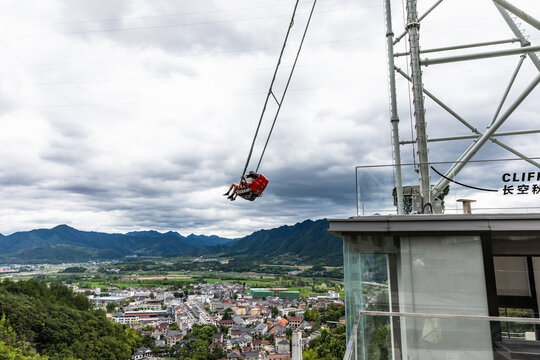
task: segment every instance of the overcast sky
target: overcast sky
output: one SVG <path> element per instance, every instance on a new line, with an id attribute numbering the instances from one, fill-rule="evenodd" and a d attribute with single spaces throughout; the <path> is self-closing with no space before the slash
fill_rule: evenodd
<path id="1" fill-rule="evenodd" d="M 65 223 L 83 230 L 118 232 L 147 229 L 234 237 L 307 219 L 346 217 L 356 215 L 355 166 L 392 163 L 389 115 L 383 0 L 319 0 L 298 64 L 260 170 L 271 180 L 263 197 L 254 202 L 226 200 L 222 193 L 241 175 L 294 5 L 293 0 L 111 0 L 17 1 L 2 1 L 0 43 L 0 232 L 4 234 Z M 519 57 L 510 57 L 426 67 L 423 84 L 481 131 L 489 124 Z M 446 0 L 421 23 L 421 48 L 430 48 L 474 42 L 508 39 L 514 37 L 490 1 Z M 280 97 L 312 2 L 301 0 L 290 41 L 273 91 Z M 426 99 L 429 137 L 469 135 L 470 131 Z M 537 88 L 500 130 L 540 129 L 538 114 L 540 92 Z M 430 146 L 430 161 L 454 161 L 469 144 L 469 140 Z M 402 140 L 410 140 L 412 135 L 406 82 L 398 78 Z M 501 139 L 531 157 L 538 156 L 539 135 Z M 519 93 L 538 72 L 527 58 L 508 101 Z M 270 102 L 250 168 L 255 167 L 276 106 Z M 511 154 L 490 143 L 476 159 L 515 158 Z M 533 0 L 513 0 L 514 4 L 540 19 L 540 2 Z M 395 33 L 403 32 L 402 1 L 393 1 Z M 522 27 L 534 45 L 540 43 L 540 32 L 525 23 Z M 404 162 L 413 162 L 412 147 L 402 146 Z M 421 14 L 434 2 L 421 0 L 418 8 Z M 462 174 L 462 181 L 475 181 L 475 171 Z M 505 44 L 487 50 L 514 48 L 518 44 Z M 397 65 L 406 70 L 408 60 L 399 57 Z M 384 178 L 392 185 L 391 169 Z M 395 49 L 405 51 L 405 40 Z M 433 59 L 450 54 L 429 54 Z M 443 172 L 449 165 L 439 165 Z"/>

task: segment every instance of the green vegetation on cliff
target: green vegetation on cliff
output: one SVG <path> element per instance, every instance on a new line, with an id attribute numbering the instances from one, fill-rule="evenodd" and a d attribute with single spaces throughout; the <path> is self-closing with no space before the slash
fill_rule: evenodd
<path id="1" fill-rule="evenodd" d="M 3 314 L 0 318 L 0 359 L 11 360 L 45 360 L 49 358 L 45 357 L 41 357 L 34 351 L 31 348 L 28 344 L 19 340 L 17 335 Z"/>
<path id="2" fill-rule="evenodd" d="M 46 282 L 34 280 L 15 282 L 5 279 L 0 285 L 0 312 L 6 333 L 11 334 L 7 343 L 4 339 L 0 344 L 0 355 L 3 351 L 17 354 L 6 359 L 76 359 L 128 359 L 141 342 L 141 336 L 134 331 L 107 319 L 104 312 L 100 310 L 93 310 L 90 302 L 83 294 L 74 294 L 72 290 L 60 284 L 52 283 L 48 286 Z M 33 350 L 40 355 L 45 357 L 38 357 Z"/>
<path id="3" fill-rule="evenodd" d="M 344 358 L 346 347 L 346 342 L 345 327 L 341 326 L 331 332 L 327 330 L 322 330 L 320 335 L 309 343 L 309 348 L 303 352 L 303 360 L 340 360 Z"/>

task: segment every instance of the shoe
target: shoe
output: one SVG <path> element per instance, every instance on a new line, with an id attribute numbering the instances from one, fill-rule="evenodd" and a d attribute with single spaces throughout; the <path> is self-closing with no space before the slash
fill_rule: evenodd
<path id="1" fill-rule="evenodd" d="M 233 198 L 229 197 L 230 201 L 235 201 L 235 198 Z"/>
<path id="2" fill-rule="evenodd" d="M 228 191 L 227 193 L 224 193 L 223 196 L 229 196 L 229 195 Z"/>
<path id="3" fill-rule="evenodd" d="M 227 197 L 229 198 L 228 199 L 232 200 L 235 198 L 233 197 L 235 196 L 231 195 Z"/>

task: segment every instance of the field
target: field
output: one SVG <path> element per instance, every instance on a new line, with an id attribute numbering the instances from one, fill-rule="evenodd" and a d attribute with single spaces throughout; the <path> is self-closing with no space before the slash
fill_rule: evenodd
<path id="1" fill-rule="evenodd" d="M 56 281 L 85 288 L 100 288 L 106 292 L 109 285 L 123 289 L 130 287 L 144 287 L 148 288 L 166 286 L 179 288 L 198 283 L 215 283 L 219 282 L 238 283 L 253 288 L 257 287 L 268 288 L 283 287 L 293 291 L 299 291 L 302 298 L 314 294 L 325 294 L 330 289 L 343 295 L 343 281 L 338 280 L 330 271 L 335 271 L 337 268 L 320 269 L 316 276 L 305 276 L 314 274 L 309 272 L 310 266 L 269 265 L 265 264 L 251 267 L 255 271 L 228 271 L 208 269 L 208 264 L 194 264 L 188 260 L 183 260 L 182 265 L 188 265 L 195 268 L 191 270 L 171 271 L 169 261 L 165 267 L 163 260 L 152 261 L 146 260 L 140 263 L 132 262 L 110 265 L 95 265 L 90 266 L 83 264 L 78 265 L 83 270 L 79 272 L 68 272 L 77 267 L 69 267 L 60 265 L 35 267 L 30 271 L 26 268 L 24 272 L 0 274 L 0 278 L 8 277 L 14 280 L 21 280 L 31 278 L 37 278 L 52 282 Z M 298 269 L 306 272 L 296 275 L 289 275 L 283 270 Z M 323 276 L 327 270 L 329 277 Z"/>

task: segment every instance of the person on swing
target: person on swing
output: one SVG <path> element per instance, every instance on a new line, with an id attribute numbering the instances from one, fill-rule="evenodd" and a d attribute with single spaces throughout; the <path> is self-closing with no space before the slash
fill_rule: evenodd
<path id="1" fill-rule="evenodd" d="M 228 196 L 227 199 L 231 200 L 229 201 L 233 201 L 235 200 L 237 196 L 237 192 L 239 185 L 235 183 L 231 183 L 231 184 L 227 192 L 222 195 L 227 196 Z M 255 171 L 251 171 L 246 175 L 244 177 L 246 183 L 250 183 L 252 179 L 259 178 L 259 175 L 254 172 Z"/>

